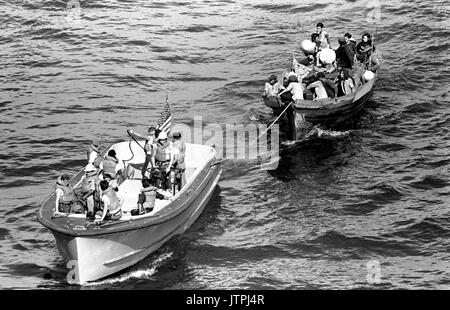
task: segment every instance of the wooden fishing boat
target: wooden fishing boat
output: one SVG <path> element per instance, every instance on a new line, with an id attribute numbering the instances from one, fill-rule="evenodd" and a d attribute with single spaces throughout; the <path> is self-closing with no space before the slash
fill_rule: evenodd
<path id="1" fill-rule="evenodd" d="M 157 199 L 155 207 L 152 212 L 135 216 L 131 215 L 131 210 L 135 209 L 139 192 L 142 186 L 140 170 L 131 168 L 144 164 L 145 155 L 141 148 L 145 141 L 136 141 L 136 143 L 121 142 L 110 146 L 102 154 L 114 148 L 119 159 L 131 159 L 125 162 L 129 177 L 119 184 L 118 194 L 125 200 L 122 207 L 123 215 L 119 220 L 109 220 L 99 225 L 87 220 L 85 214 L 65 214 L 61 217 L 53 217 L 53 211 L 55 204 L 55 194 L 49 196 L 40 208 L 37 215 L 38 221 L 52 232 L 55 238 L 57 247 L 62 256 L 76 265 L 75 276 L 71 281 L 80 284 L 106 277 L 133 265 L 160 247 L 175 235 L 180 234 L 187 230 L 200 215 L 210 199 L 219 180 L 222 171 L 220 165 L 214 163 L 216 154 L 215 149 L 204 145 L 186 143 L 186 185 L 169 200 L 163 200 Z M 70 182 L 72 187 L 78 188 L 84 171 L 80 171 Z"/>
<path id="2" fill-rule="evenodd" d="M 281 113 L 285 114 L 280 117 L 281 128 L 285 133 L 288 140 L 296 140 L 301 135 L 299 126 L 301 127 L 305 121 L 313 125 L 319 125 L 325 128 L 334 128 L 348 121 L 365 107 L 372 93 L 375 83 L 377 79 L 378 71 L 375 71 L 372 79 L 366 82 L 358 81 L 355 92 L 348 95 L 335 98 L 330 98 L 314 100 L 295 100 L 287 110 L 286 104 L 282 103 L 280 99 L 276 96 L 263 96 L 264 103 L 273 110 L 276 116 L 280 116 Z"/>

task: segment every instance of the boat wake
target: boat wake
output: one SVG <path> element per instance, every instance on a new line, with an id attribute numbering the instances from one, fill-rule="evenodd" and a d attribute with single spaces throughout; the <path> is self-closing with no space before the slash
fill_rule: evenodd
<path id="1" fill-rule="evenodd" d="M 164 253 L 159 257 L 152 262 L 151 266 L 141 269 L 131 271 L 120 275 L 121 276 L 106 279 L 104 280 L 86 283 L 84 286 L 91 287 L 115 284 L 125 282 L 131 279 L 148 279 L 156 273 L 157 268 L 163 265 L 165 261 L 171 257 L 173 253 L 172 252 L 168 253 Z"/>

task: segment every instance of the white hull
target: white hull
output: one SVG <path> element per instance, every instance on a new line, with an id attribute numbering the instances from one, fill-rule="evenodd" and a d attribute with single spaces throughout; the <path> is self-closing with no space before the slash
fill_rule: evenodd
<path id="1" fill-rule="evenodd" d="M 114 233 L 101 235 L 76 237 L 53 231 L 58 248 L 61 254 L 69 261 L 75 261 L 77 267 L 77 276 L 74 277 L 71 284 L 83 284 L 87 282 L 98 280 L 118 272 L 135 264 L 159 248 L 166 242 L 175 235 L 183 233 L 192 225 L 202 212 L 210 199 L 220 177 L 220 171 L 215 178 L 191 204 L 182 215 L 174 217 L 163 223 L 137 229 Z"/>

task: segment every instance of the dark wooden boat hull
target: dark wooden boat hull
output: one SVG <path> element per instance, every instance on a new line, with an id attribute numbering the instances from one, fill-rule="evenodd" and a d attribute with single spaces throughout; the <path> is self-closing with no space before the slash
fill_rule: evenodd
<path id="1" fill-rule="evenodd" d="M 350 95 L 339 97 L 336 99 L 328 98 L 315 101 L 305 100 L 296 100 L 294 104 L 294 114 L 301 114 L 306 121 L 314 125 L 321 125 L 325 127 L 333 127 L 341 123 L 349 120 L 364 108 L 370 97 L 377 77 L 377 73 L 375 73 L 375 78 L 359 87 L 356 92 Z M 284 105 L 282 105 L 276 97 L 269 98 L 264 96 L 264 101 L 265 105 L 273 109 L 275 115 L 279 115 L 284 109 Z M 286 118 L 281 118 L 281 127 L 289 127 L 290 125 L 286 122 Z"/>

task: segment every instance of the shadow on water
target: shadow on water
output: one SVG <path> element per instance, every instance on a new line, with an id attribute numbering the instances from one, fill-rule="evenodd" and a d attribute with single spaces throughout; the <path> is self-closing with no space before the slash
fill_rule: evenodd
<path id="1" fill-rule="evenodd" d="M 345 164 L 349 156 L 354 153 L 351 143 L 348 143 L 348 138 L 337 140 L 330 140 L 318 138 L 302 142 L 292 147 L 287 148 L 280 150 L 280 160 L 277 169 L 267 171 L 270 175 L 282 181 L 289 181 L 296 178 L 299 173 L 305 174 L 306 173 L 320 172 L 341 165 Z"/>

